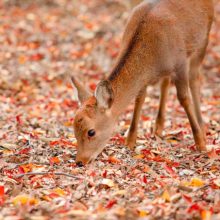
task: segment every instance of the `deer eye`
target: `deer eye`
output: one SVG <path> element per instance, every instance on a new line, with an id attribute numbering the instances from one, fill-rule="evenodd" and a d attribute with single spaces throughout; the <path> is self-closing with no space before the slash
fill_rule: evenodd
<path id="1" fill-rule="evenodd" d="M 88 131 L 88 136 L 91 137 L 95 136 L 96 133 L 94 129 L 92 129 Z"/>

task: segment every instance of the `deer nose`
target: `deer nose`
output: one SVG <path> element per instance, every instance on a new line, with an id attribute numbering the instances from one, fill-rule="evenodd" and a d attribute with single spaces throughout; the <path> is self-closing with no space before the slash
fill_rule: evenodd
<path id="1" fill-rule="evenodd" d="M 83 162 L 81 161 L 77 161 L 76 164 L 78 167 L 83 167 Z"/>

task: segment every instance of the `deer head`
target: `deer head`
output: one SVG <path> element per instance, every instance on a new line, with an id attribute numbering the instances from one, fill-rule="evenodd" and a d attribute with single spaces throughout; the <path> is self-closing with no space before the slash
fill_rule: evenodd
<path id="1" fill-rule="evenodd" d="M 112 114 L 111 108 L 114 100 L 114 96 L 112 88 L 110 82 L 106 80 L 101 81 L 97 86 L 94 94 L 92 94 L 86 90 L 82 83 L 78 81 L 75 77 L 71 77 L 72 83 L 76 88 L 78 92 L 78 99 L 81 105 L 77 111 L 75 116 L 74 125 L 74 130 L 78 145 L 77 150 L 76 161 L 78 165 L 86 164 L 94 160 L 102 151 L 113 132 L 116 119 Z"/>

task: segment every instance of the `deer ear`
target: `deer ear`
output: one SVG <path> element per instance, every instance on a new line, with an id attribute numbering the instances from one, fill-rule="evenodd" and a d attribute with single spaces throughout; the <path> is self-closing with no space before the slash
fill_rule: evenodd
<path id="1" fill-rule="evenodd" d="M 90 93 L 90 92 L 86 90 L 84 85 L 78 80 L 77 81 L 76 77 L 71 76 L 71 81 L 73 85 L 77 90 L 78 96 L 78 100 L 79 100 L 81 104 L 90 97 L 93 95 L 91 94 Z"/>
<path id="2" fill-rule="evenodd" d="M 95 92 L 95 99 L 96 97 L 98 107 L 102 108 L 107 109 L 111 108 L 113 102 L 114 96 L 114 95 L 110 82 L 107 80 L 102 80 L 97 86 Z"/>

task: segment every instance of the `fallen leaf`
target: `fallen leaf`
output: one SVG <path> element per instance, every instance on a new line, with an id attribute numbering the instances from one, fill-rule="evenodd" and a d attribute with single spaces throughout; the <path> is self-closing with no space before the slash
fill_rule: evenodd
<path id="1" fill-rule="evenodd" d="M 165 190 L 162 195 L 161 197 L 167 202 L 170 202 L 171 201 L 170 194 L 168 191 L 169 190 Z"/>
<path id="2" fill-rule="evenodd" d="M 19 195 L 12 199 L 12 201 L 14 205 L 34 205 L 38 204 L 38 200 L 37 199 L 24 194 L 25 195 Z"/>
<path id="3" fill-rule="evenodd" d="M 203 210 L 201 212 L 201 219 L 204 220 L 211 220 L 212 216 L 212 215 L 211 211 Z"/>
<path id="4" fill-rule="evenodd" d="M 115 186 L 114 181 L 110 179 L 103 179 L 101 182 L 102 185 L 106 185 L 106 186 L 110 187 L 110 188 Z"/>

